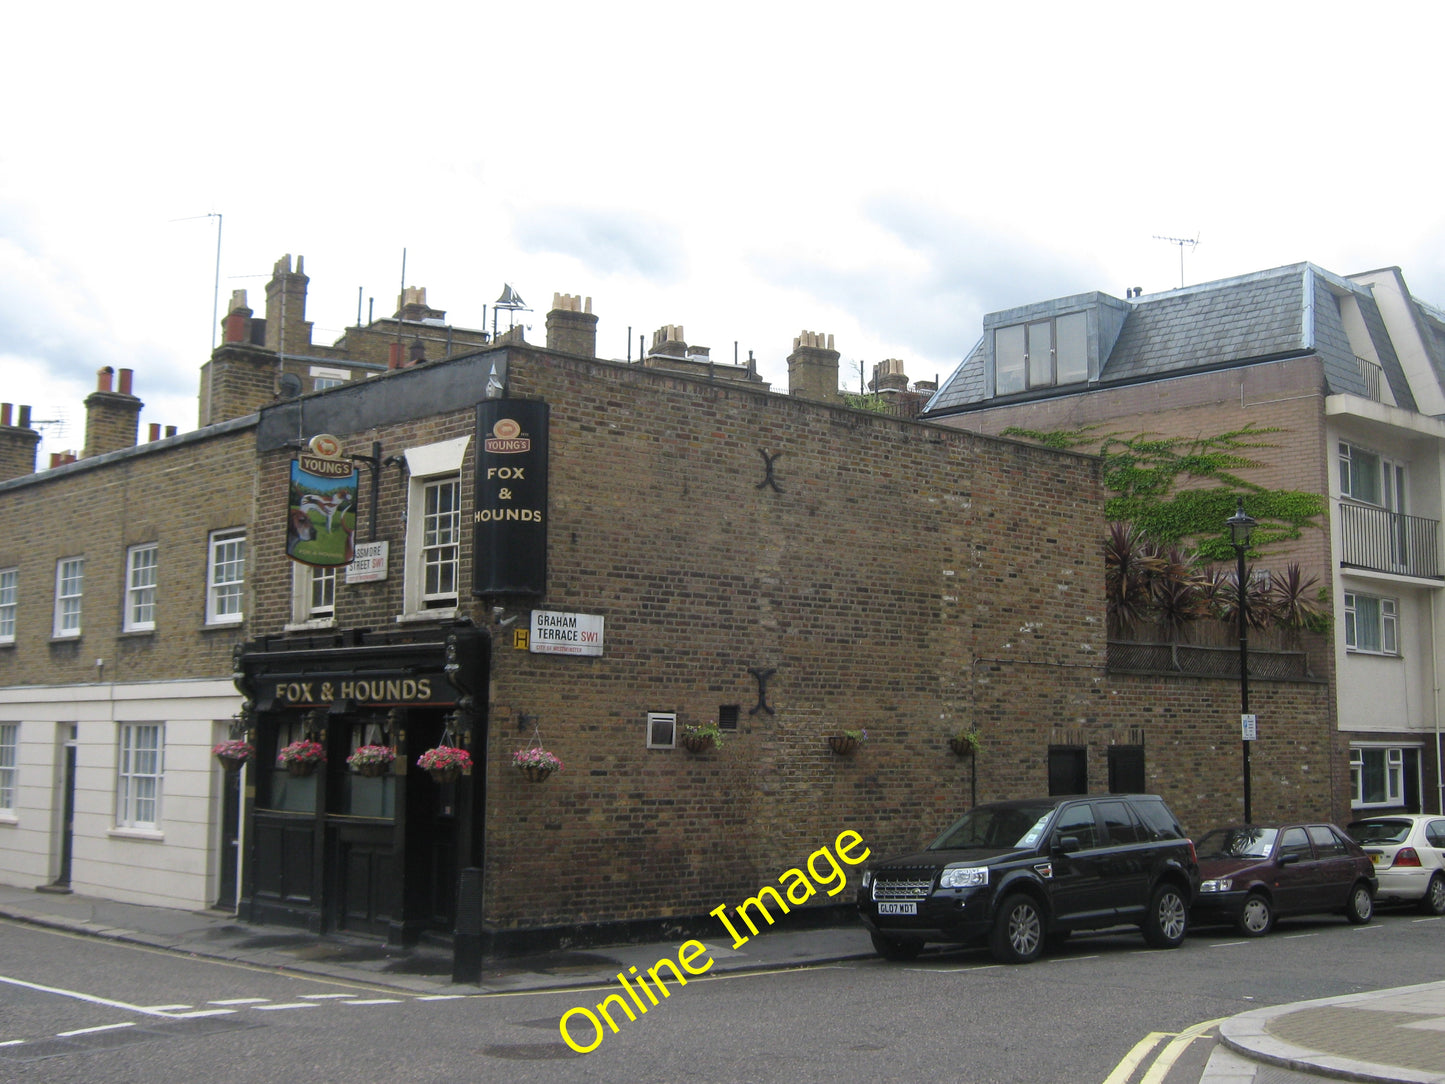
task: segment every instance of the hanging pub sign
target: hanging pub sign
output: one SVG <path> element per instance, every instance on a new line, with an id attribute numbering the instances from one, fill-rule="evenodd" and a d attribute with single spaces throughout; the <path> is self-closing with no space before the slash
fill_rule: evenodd
<path id="1" fill-rule="evenodd" d="M 541 400 L 493 399 L 478 403 L 477 420 L 479 436 L 475 486 L 473 594 L 544 594 L 546 582 L 549 405 Z"/>
<path id="2" fill-rule="evenodd" d="M 319 567 L 347 566 L 354 558 L 354 534 L 356 518 L 357 471 L 353 463 L 343 457 L 340 441 L 332 435 L 321 434 L 312 438 L 307 449 L 291 462 L 286 543 L 286 554 L 296 562 Z"/>

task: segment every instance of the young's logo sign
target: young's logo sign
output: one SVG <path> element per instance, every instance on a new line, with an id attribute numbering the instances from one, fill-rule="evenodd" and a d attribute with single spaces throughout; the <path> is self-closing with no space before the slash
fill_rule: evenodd
<path id="1" fill-rule="evenodd" d="M 310 441 L 308 450 L 291 462 L 286 552 L 294 561 L 318 567 L 335 567 L 350 564 L 354 555 L 354 534 L 356 518 L 357 470 L 350 461 L 343 458 L 340 440 L 329 434 L 319 434 Z"/>

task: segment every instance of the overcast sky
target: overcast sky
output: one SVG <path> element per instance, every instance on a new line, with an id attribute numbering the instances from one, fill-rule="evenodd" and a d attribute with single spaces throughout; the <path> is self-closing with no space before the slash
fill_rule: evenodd
<path id="1" fill-rule="evenodd" d="M 946 376 L 978 339 L 984 312 L 1082 291 L 1167 290 L 1189 284 L 1305 260 L 1342 274 L 1397 264 L 1417 297 L 1445 305 L 1445 201 L 1441 197 L 1439 53 L 1445 6 L 1438 3 L 1058 4 L 669 3 L 137 3 L 23 4 L 7 14 L 0 139 L 0 398 L 70 425 L 48 427 L 43 452 L 82 446 L 85 399 L 102 365 L 132 368 L 146 423 L 195 428 L 198 373 L 213 344 L 213 301 L 245 288 L 259 314 L 272 264 L 286 253 L 305 256 L 314 341 L 330 344 L 373 298 L 377 317 L 394 313 L 402 273 L 457 325 L 478 327 L 507 282 L 531 305 L 529 341 L 540 342 L 554 291 L 592 296 L 601 356 L 623 358 L 637 338 L 671 322 L 722 361 L 751 352 L 781 391 L 792 339 L 804 330 L 834 334 L 845 371 L 897 356 L 913 379 Z M 1183 248 L 1155 236 L 1200 239 Z"/>

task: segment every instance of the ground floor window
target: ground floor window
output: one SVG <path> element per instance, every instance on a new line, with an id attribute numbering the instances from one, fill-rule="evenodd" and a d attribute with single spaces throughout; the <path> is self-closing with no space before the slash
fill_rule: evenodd
<path id="1" fill-rule="evenodd" d="M 1403 746 L 1357 746 L 1351 748 L 1351 769 L 1352 807 L 1388 806 L 1412 806 L 1418 804 L 1418 771 L 1419 749 Z"/>
<path id="2" fill-rule="evenodd" d="M 120 726 L 116 822 L 118 827 L 155 828 L 159 826 L 163 764 L 163 727 L 159 724 L 124 724 Z"/>
<path id="3" fill-rule="evenodd" d="M 18 732 L 19 724 L 15 723 L 0 724 L 0 812 L 12 814 L 16 811 L 16 798 L 18 763 Z"/>
<path id="4" fill-rule="evenodd" d="M 1110 745 L 1108 751 L 1109 792 L 1114 793 L 1143 793 L 1147 791 L 1146 781 L 1144 745 Z"/>
<path id="5" fill-rule="evenodd" d="M 1087 748 L 1082 746 L 1051 745 L 1048 749 L 1048 778 L 1050 795 L 1084 794 L 1088 792 L 1087 767 Z"/>

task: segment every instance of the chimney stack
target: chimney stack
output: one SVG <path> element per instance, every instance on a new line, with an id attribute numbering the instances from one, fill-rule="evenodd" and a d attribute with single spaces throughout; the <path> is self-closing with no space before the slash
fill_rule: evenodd
<path id="1" fill-rule="evenodd" d="M 546 315 L 546 343 L 549 350 L 592 358 L 596 357 L 596 333 L 597 317 L 592 314 L 591 297 L 554 293 L 553 307 Z"/>
<path id="2" fill-rule="evenodd" d="M 133 373 L 130 369 L 119 369 L 119 391 L 112 391 L 112 381 L 115 371 L 109 365 L 98 372 L 97 390 L 84 400 L 87 411 L 85 448 L 82 455 L 87 458 L 135 446 L 137 442 L 139 414 L 143 405 L 141 401 L 131 393 Z"/>
<path id="3" fill-rule="evenodd" d="M 297 257 L 296 270 L 291 270 L 291 255 L 287 254 L 275 263 L 272 277 L 266 287 L 265 345 L 268 350 L 302 356 L 310 351 L 312 326 L 304 317 L 309 279 L 304 272 L 304 256 Z"/>
<path id="4" fill-rule="evenodd" d="M 12 404 L 4 403 L 0 405 L 0 481 L 35 473 L 36 453 L 41 434 L 30 427 L 31 409 L 27 404 L 19 407 L 18 424 L 12 424 Z"/>
<path id="5" fill-rule="evenodd" d="M 801 398 L 835 402 L 839 401 L 838 382 L 840 354 L 834 348 L 833 335 L 803 331 L 793 342 L 793 350 L 787 359 L 789 376 L 789 394 Z"/>

